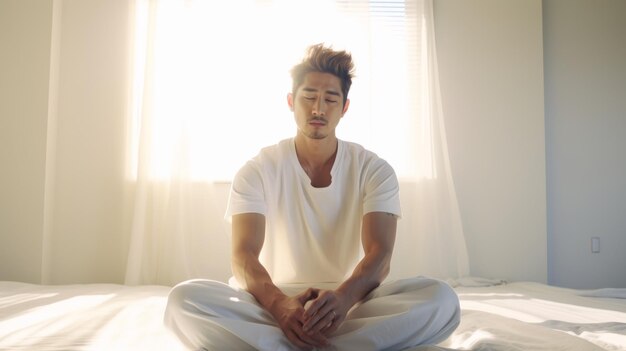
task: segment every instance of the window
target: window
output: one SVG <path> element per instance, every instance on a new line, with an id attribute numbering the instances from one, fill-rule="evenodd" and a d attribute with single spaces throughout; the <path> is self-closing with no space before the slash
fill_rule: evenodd
<path id="1" fill-rule="evenodd" d="M 184 175 L 196 180 L 219 181 L 230 180 L 239 167 L 262 147 L 295 135 L 295 124 L 285 98 L 291 87 L 289 69 L 301 59 L 307 46 L 322 42 L 353 53 L 357 74 L 349 95 L 352 105 L 336 131 L 340 139 L 357 142 L 374 151 L 391 163 L 400 177 L 432 177 L 430 123 L 424 100 L 428 90 L 423 83 L 425 55 L 422 24 L 416 3 L 396 0 L 364 1 L 339 1 L 251 0 L 245 1 L 139 0 L 136 13 L 135 69 L 132 173 L 135 178 L 141 161 L 152 179 L 169 179 Z"/>

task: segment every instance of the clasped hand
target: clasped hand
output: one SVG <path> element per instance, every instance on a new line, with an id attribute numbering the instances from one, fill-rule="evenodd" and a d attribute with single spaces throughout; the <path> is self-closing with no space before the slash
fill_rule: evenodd
<path id="1" fill-rule="evenodd" d="M 296 346 L 303 349 L 324 348 L 330 345 L 328 338 L 333 332 L 337 330 L 346 317 L 347 313 L 350 308 L 343 295 L 333 290 L 323 290 L 311 288 L 295 296 L 282 298 L 275 302 L 270 311 L 275 318 L 286 337 Z"/>

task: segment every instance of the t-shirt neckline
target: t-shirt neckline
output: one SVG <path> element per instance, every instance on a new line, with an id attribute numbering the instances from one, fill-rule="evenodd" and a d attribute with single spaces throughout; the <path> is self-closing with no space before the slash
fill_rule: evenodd
<path id="1" fill-rule="evenodd" d="M 295 138 L 291 138 L 290 143 L 290 151 L 292 163 L 300 177 L 303 182 L 311 188 L 322 191 L 326 189 L 332 188 L 336 182 L 335 179 L 336 179 L 335 175 L 340 163 L 340 159 L 342 158 L 343 146 L 343 140 L 337 139 L 338 144 L 337 151 L 333 165 L 331 169 L 331 182 L 328 186 L 324 187 L 315 187 L 311 184 L 311 180 L 299 162 L 297 156 L 295 144 Z"/>

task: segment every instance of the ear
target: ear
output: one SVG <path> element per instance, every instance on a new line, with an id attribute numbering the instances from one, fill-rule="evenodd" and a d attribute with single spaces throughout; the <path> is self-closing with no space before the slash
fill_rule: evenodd
<path id="1" fill-rule="evenodd" d="M 294 106 L 293 95 L 292 93 L 288 93 L 287 96 L 287 100 L 289 107 L 292 112 L 294 111 Z"/>
<path id="2" fill-rule="evenodd" d="M 343 108 L 342 117 L 344 116 L 347 111 L 350 104 L 350 99 L 347 99 L 345 103 Z"/>

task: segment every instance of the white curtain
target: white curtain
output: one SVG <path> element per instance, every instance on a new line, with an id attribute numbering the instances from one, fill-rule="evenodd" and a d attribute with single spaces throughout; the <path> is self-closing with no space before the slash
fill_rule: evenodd
<path id="1" fill-rule="evenodd" d="M 350 51 L 355 59 L 357 74 L 350 93 L 351 107 L 338 129 L 338 138 L 357 142 L 376 152 L 392 164 L 400 178 L 403 217 L 400 221 L 391 277 L 395 278 L 421 274 L 443 278 L 465 276 L 469 271 L 467 253 L 447 153 L 444 120 L 439 92 L 433 24 L 432 0 L 416 1 L 310 1 L 250 0 L 246 1 L 138 0 L 135 9 L 133 116 L 130 132 L 128 179 L 134 186 L 126 283 L 171 285 L 186 279 L 200 277 L 223 280 L 229 276 L 229 226 L 223 219 L 231 177 L 242 164 L 262 147 L 294 135 L 295 127 L 285 99 L 290 87 L 289 68 L 299 60 L 306 46 L 320 42 Z"/>

